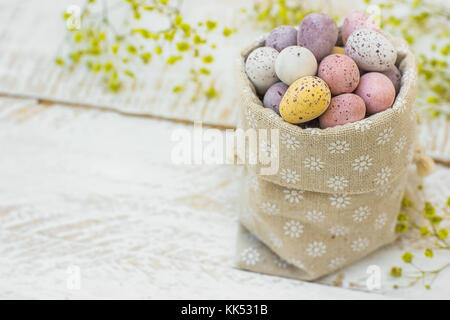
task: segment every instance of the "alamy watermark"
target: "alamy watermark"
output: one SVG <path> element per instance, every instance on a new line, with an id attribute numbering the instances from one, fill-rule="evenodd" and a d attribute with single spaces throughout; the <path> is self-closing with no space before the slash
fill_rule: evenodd
<path id="1" fill-rule="evenodd" d="M 241 165 L 243 164 L 254 165 L 258 167 L 261 175 L 273 175 L 277 174 L 279 167 L 280 134 L 279 129 L 256 129 L 250 128 L 246 130 L 240 129 L 233 129 L 221 130 L 213 128 L 203 128 L 202 122 L 195 122 L 192 129 L 179 128 L 173 131 L 171 136 L 171 140 L 174 144 L 171 155 L 172 163 L 176 164 L 193 165 L 210 164 Z"/>

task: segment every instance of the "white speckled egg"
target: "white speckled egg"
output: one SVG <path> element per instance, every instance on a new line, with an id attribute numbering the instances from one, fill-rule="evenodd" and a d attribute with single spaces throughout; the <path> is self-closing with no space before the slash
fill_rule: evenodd
<path id="1" fill-rule="evenodd" d="M 275 61 L 278 55 L 278 51 L 273 48 L 269 47 L 260 47 L 251 52 L 246 61 L 246 65 L 245 67 L 247 75 L 255 87 L 259 94 L 264 94 L 270 86 L 279 81 L 279 80 L 275 72 Z"/>
<path id="2" fill-rule="evenodd" d="M 394 66 L 397 58 L 397 54 L 396 50 L 388 39 L 376 31 L 365 29 L 361 29 L 353 32 L 349 37 L 345 46 L 345 51 L 346 55 L 352 58 L 357 64 L 359 68 L 365 71 L 375 71 L 382 72 L 388 70 Z"/>
<path id="3" fill-rule="evenodd" d="M 289 46 L 281 51 L 278 56 L 275 63 L 275 70 L 278 77 L 281 81 L 288 85 L 290 85 L 297 80 L 305 76 L 312 76 L 316 74 L 317 70 L 317 62 L 315 57 L 311 51 L 306 48 L 298 46 Z"/>

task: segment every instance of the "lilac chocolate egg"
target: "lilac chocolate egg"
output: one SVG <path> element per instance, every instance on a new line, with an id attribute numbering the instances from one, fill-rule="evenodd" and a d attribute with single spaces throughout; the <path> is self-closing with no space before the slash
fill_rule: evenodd
<path id="1" fill-rule="evenodd" d="M 385 75 L 391 80 L 397 93 L 399 92 L 401 84 L 401 74 L 397 67 L 394 65 L 392 68 L 382 73 Z"/>
<path id="2" fill-rule="evenodd" d="M 280 114 L 279 109 L 279 105 L 284 95 L 288 88 L 288 85 L 287 85 L 282 82 L 277 82 L 270 87 L 265 94 L 264 97 L 263 101 L 264 107 L 269 108 L 276 112 L 278 114 Z"/>
<path id="3" fill-rule="evenodd" d="M 355 92 L 359 96 L 364 100 L 368 114 L 374 114 L 385 110 L 392 106 L 395 98 L 395 89 L 393 84 L 389 78 L 382 73 L 374 72 L 370 72 L 365 74 L 360 78 L 360 82 Z"/>
<path id="4" fill-rule="evenodd" d="M 334 20 L 328 16 L 322 13 L 312 13 L 304 18 L 299 27 L 297 45 L 305 47 L 313 53 L 317 61 L 319 61 L 331 52 L 337 41 L 338 35 L 338 28 Z"/>
<path id="5" fill-rule="evenodd" d="M 355 31 L 361 29 L 367 29 L 376 31 L 381 32 L 374 20 L 365 14 L 361 12 L 353 12 L 347 16 L 341 28 L 341 35 L 344 46 L 345 45 L 349 36 Z"/>
<path id="6" fill-rule="evenodd" d="M 336 126 L 358 121 L 364 119 L 366 112 L 366 107 L 363 99 L 357 95 L 350 93 L 344 93 L 346 94 L 339 95 L 332 98 L 330 105 L 326 111 L 319 118 L 320 127 L 323 129 Z"/>
<path id="7" fill-rule="evenodd" d="M 271 47 L 275 49 L 280 52 L 286 47 L 291 46 L 297 45 L 297 31 L 295 27 L 289 26 L 279 26 L 271 31 L 271 32 L 267 38 L 265 44 L 267 47 Z"/>
<path id="8" fill-rule="evenodd" d="M 332 54 L 323 59 L 319 66 L 318 72 L 318 76 L 324 80 L 328 85 L 332 94 L 334 95 L 338 95 L 342 93 L 349 93 L 355 90 L 359 83 L 360 76 L 358 67 L 354 61 L 346 55 L 338 54 Z"/>

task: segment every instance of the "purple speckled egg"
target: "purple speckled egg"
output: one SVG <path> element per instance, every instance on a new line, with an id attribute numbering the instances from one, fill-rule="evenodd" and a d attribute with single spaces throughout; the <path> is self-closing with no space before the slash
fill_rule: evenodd
<path id="1" fill-rule="evenodd" d="M 340 54 L 332 54 L 323 59 L 319 66 L 318 72 L 318 76 L 324 80 L 328 85 L 332 94 L 334 95 L 338 95 L 342 93 L 349 93 L 355 90 L 359 83 L 360 76 L 358 67 L 354 61 L 346 55 Z"/>
<path id="2" fill-rule="evenodd" d="M 291 46 L 297 45 L 297 31 L 295 27 L 289 26 L 285 26 L 283 25 L 273 29 L 267 38 L 265 44 L 267 47 L 271 47 L 275 49 L 280 52 L 286 47 Z"/>
<path id="3" fill-rule="evenodd" d="M 389 78 L 385 75 L 381 73 L 375 72 L 370 72 L 365 74 L 360 78 L 360 82 L 355 92 L 359 96 L 364 100 L 368 114 L 374 114 L 385 110 L 392 106 L 395 98 L 395 89 L 393 84 Z"/>
<path id="4" fill-rule="evenodd" d="M 341 28 L 341 35 L 343 44 L 345 45 L 349 36 L 355 31 L 361 29 L 367 29 L 379 32 L 381 31 L 373 19 L 361 12 L 353 12 L 346 17 L 343 24 Z"/>
<path id="5" fill-rule="evenodd" d="M 323 129 L 336 126 L 358 121 L 364 119 L 366 112 L 366 107 L 363 99 L 357 95 L 350 93 L 344 93 L 346 94 L 339 95 L 332 98 L 330 105 L 324 114 L 322 114 L 319 118 L 320 127 Z"/>
<path id="6" fill-rule="evenodd" d="M 322 13 L 312 13 L 305 17 L 300 24 L 298 34 L 298 45 L 305 47 L 313 53 L 317 61 L 319 61 L 331 52 L 337 41 L 338 35 L 338 28 L 334 20 L 328 16 Z"/>
<path id="7" fill-rule="evenodd" d="M 288 88 L 288 85 L 287 85 L 282 82 L 277 82 L 270 87 L 265 94 L 264 97 L 263 101 L 264 107 L 269 108 L 276 112 L 276 113 L 280 115 L 279 108 L 280 103 L 284 95 Z"/>
<path id="8" fill-rule="evenodd" d="M 397 58 L 397 51 L 389 40 L 381 34 L 369 29 L 359 29 L 361 30 L 354 31 L 347 40 L 345 47 L 345 53 L 357 63 L 358 67 L 366 71 L 372 71 L 383 72 L 393 67 Z"/>
<path id="9" fill-rule="evenodd" d="M 392 68 L 382 73 L 385 75 L 391 80 L 397 93 L 399 92 L 401 84 L 401 74 L 397 67 L 394 65 Z"/>

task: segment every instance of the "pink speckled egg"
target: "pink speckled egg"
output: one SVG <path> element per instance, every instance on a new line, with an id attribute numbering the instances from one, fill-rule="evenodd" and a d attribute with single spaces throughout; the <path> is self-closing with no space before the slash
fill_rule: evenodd
<path id="1" fill-rule="evenodd" d="M 364 119 L 366 112 L 366 107 L 363 99 L 357 95 L 350 93 L 346 93 L 333 97 L 331 100 L 330 106 L 328 108 L 319 118 L 320 127 L 323 129 L 336 126 L 358 121 Z"/>
<path id="2" fill-rule="evenodd" d="M 344 46 L 346 43 L 348 38 L 351 34 L 353 32 L 360 29 L 366 29 L 373 30 L 379 32 L 380 30 L 376 24 L 375 21 L 365 14 L 361 12 L 353 12 L 347 16 L 341 28 L 341 35 Z"/>
<path id="3" fill-rule="evenodd" d="M 394 65 L 392 68 L 382 73 L 385 75 L 391 80 L 395 88 L 397 94 L 399 92 L 401 84 L 401 74 L 397 67 Z"/>
<path id="4" fill-rule="evenodd" d="M 375 72 L 370 72 L 365 74 L 360 78 L 360 82 L 355 92 L 359 96 L 364 100 L 368 114 L 374 114 L 385 110 L 392 106 L 395 98 L 395 89 L 393 84 L 389 78 L 385 75 L 381 73 Z"/>
<path id="5" fill-rule="evenodd" d="M 324 80 L 328 85 L 332 94 L 334 95 L 338 95 L 342 93 L 349 93 L 355 90 L 359 83 L 360 76 L 357 64 L 348 56 L 341 54 L 332 54 L 323 59 L 319 66 L 318 72 L 318 76 Z"/>

